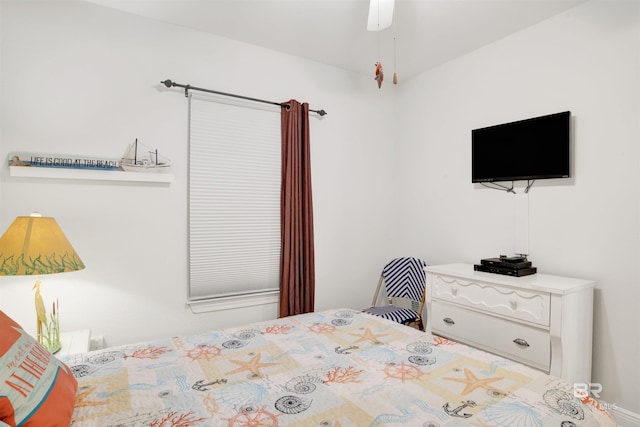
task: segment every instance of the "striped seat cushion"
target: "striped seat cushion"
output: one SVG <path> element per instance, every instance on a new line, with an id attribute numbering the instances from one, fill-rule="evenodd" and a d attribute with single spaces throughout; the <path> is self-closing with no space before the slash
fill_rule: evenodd
<path id="1" fill-rule="evenodd" d="M 382 306 L 380 307 L 371 307 L 363 311 L 370 314 L 371 314 L 394 321 L 398 323 L 405 324 L 409 322 L 415 321 L 417 319 L 417 315 L 416 311 L 410 309 L 391 306 Z"/>

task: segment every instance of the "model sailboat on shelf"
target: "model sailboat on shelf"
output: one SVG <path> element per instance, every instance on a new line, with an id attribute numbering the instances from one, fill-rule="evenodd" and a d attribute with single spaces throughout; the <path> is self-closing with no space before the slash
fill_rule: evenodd
<path id="1" fill-rule="evenodd" d="M 158 149 L 150 150 L 142 144 L 138 142 L 137 137 L 135 142 L 130 145 L 125 154 L 121 159 L 120 166 L 124 171 L 143 172 L 165 172 L 169 170 L 170 166 L 170 160 L 158 154 Z"/>

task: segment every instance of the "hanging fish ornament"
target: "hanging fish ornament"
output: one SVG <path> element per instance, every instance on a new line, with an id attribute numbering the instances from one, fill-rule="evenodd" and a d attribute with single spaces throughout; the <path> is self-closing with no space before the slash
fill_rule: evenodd
<path id="1" fill-rule="evenodd" d="M 374 78 L 377 82 L 379 90 L 380 89 L 382 84 L 384 75 L 383 74 L 383 70 L 382 65 L 380 62 L 376 62 L 375 67 L 376 65 L 375 74 L 375 78 Z"/>

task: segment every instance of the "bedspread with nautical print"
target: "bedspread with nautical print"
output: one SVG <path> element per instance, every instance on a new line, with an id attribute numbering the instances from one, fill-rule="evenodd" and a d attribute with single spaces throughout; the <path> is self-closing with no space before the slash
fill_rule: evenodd
<path id="1" fill-rule="evenodd" d="M 148 342 L 62 357 L 74 372 L 79 384 L 72 426 L 203 426 L 260 427 L 291 426 L 321 427 L 406 426 L 490 426 L 529 427 L 616 426 L 615 422 L 597 402 L 588 396 L 575 396 L 572 385 L 512 361 L 370 315 L 347 309 L 338 309 L 263 322 L 195 335 Z"/>

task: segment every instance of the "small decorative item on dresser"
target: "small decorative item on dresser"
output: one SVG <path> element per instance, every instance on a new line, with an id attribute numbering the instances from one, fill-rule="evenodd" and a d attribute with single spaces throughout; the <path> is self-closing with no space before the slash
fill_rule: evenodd
<path id="1" fill-rule="evenodd" d="M 505 255 L 500 255 L 499 258 L 492 258 L 482 259 L 480 264 L 475 264 L 473 270 L 519 277 L 534 274 L 537 272 L 537 268 L 532 266 L 531 262 L 527 260 L 527 255 L 523 254 L 518 254 L 512 257 L 508 257 Z"/>

